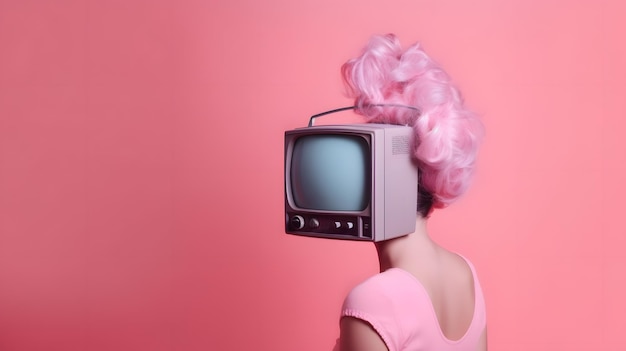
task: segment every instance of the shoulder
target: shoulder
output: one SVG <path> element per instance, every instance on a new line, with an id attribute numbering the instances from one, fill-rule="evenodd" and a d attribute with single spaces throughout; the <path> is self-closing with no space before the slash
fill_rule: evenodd
<path id="1" fill-rule="evenodd" d="M 468 281 L 474 286 L 475 292 L 481 296 L 476 296 L 482 298 L 482 291 L 479 279 L 478 274 L 475 267 L 471 261 L 465 257 L 459 254 L 452 254 L 456 256 L 458 269 L 456 271 L 457 277 L 460 282 Z"/>
<path id="2" fill-rule="evenodd" d="M 449 253 L 448 265 L 446 271 L 449 275 L 452 280 L 464 286 L 467 285 L 473 285 L 473 282 L 475 279 L 474 265 L 465 257 L 455 253 Z"/>
<path id="3" fill-rule="evenodd" d="M 389 350 L 396 349 L 395 345 L 402 339 L 403 329 L 407 327 L 398 322 L 404 318 L 399 318 L 403 311 L 407 311 L 401 295 L 406 291 L 402 286 L 406 284 L 406 277 L 404 273 L 396 270 L 389 270 L 371 277 L 354 287 L 345 298 L 341 315 L 342 343 L 351 336 L 357 335 L 364 340 L 374 337 L 382 340 Z"/>
<path id="4" fill-rule="evenodd" d="M 389 270 L 371 277 L 362 282 L 356 286 L 349 292 L 344 301 L 343 308 L 345 310 L 356 309 L 364 312 L 373 313 L 381 312 L 383 313 L 391 311 L 390 307 L 397 301 L 396 296 L 399 290 L 398 287 L 403 284 L 401 274 L 394 270 Z"/>

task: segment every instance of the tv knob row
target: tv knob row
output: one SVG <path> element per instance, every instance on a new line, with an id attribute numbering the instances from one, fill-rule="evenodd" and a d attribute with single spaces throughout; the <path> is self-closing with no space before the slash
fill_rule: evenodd
<path id="1" fill-rule="evenodd" d="M 291 228 L 298 230 L 305 228 L 306 223 L 305 219 L 299 215 L 295 215 L 291 217 L 290 222 Z M 335 229 L 339 229 L 343 228 L 352 229 L 355 227 L 354 222 L 350 221 L 343 222 L 339 221 L 331 221 L 332 225 Z M 308 223 L 308 227 L 316 229 L 320 227 L 320 221 L 315 218 L 311 218 Z"/>

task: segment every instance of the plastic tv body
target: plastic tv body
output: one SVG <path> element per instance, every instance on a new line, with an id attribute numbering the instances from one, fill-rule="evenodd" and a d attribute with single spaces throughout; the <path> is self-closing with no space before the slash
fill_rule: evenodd
<path id="1" fill-rule="evenodd" d="M 418 174 L 417 166 L 411 156 L 413 132 L 411 127 L 385 124 L 349 124 L 305 127 L 285 132 L 285 229 L 287 234 L 326 238 L 377 242 L 409 234 L 415 230 Z"/>

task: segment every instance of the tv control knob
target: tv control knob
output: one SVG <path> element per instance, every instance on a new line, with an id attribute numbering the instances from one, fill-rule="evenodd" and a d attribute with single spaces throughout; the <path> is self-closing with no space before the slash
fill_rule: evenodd
<path id="1" fill-rule="evenodd" d="M 309 221 L 309 226 L 313 228 L 318 228 L 320 225 L 320 221 L 315 218 L 314 218 Z"/>
<path id="2" fill-rule="evenodd" d="M 292 217 L 290 221 L 291 225 L 291 227 L 297 230 L 304 228 L 305 222 L 303 217 L 299 215 L 296 215 Z"/>

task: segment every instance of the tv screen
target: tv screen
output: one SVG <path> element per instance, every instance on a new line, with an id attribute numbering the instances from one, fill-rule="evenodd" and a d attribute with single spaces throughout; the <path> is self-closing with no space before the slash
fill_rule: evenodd
<path id="1" fill-rule="evenodd" d="M 335 211 L 364 211 L 370 201 L 371 184 L 370 177 L 370 145 L 364 136 L 341 134 L 329 134 L 327 135 L 307 135 L 298 138 L 294 144 L 290 178 L 294 201 L 297 206 L 304 209 Z"/>

